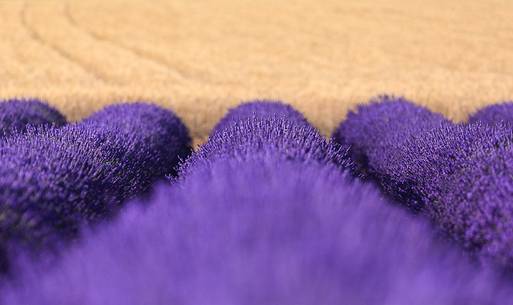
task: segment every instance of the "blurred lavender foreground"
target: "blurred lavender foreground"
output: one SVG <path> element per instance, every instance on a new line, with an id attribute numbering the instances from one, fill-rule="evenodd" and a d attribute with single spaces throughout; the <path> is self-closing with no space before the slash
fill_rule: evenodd
<path id="1" fill-rule="evenodd" d="M 52 126 L 59 127 L 66 124 L 66 120 L 64 116 L 55 109 L 40 100 L 34 99 L 12 99 L 0 101 L 0 139 L 18 133 L 23 133 L 30 127 Z"/>
<path id="2" fill-rule="evenodd" d="M 117 220 L 86 236 L 79 245 L 65 254 L 57 266 L 46 268 L 23 262 L 20 279 L 3 288 L 0 299 L 4 304 L 45 305 L 76 304 L 156 304 L 375 304 L 405 305 L 460 304 L 506 304 L 512 295 L 493 275 L 472 265 L 462 256 L 434 239 L 431 226 L 384 201 L 372 187 L 353 180 L 337 162 L 326 162 L 331 157 L 321 158 L 307 142 L 296 146 L 300 138 L 287 140 L 285 136 L 308 130 L 306 123 L 274 112 L 274 105 L 258 105 L 271 111 L 251 114 L 219 128 L 214 133 L 230 135 L 230 128 L 245 129 L 246 140 L 226 137 L 221 144 L 206 144 L 185 168 L 186 174 L 172 185 L 160 186 L 148 201 L 130 205 Z M 283 135 L 282 140 L 265 135 L 276 122 L 274 133 Z M 210 141 L 221 141 L 214 134 Z M 345 159 L 334 155 L 335 160 Z"/>
<path id="3" fill-rule="evenodd" d="M 180 159 L 188 154 L 190 140 L 185 127 L 173 113 L 153 105 L 141 103 L 108 106 L 80 123 L 67 125 L 61 128 L 51 128 L 14 135 L 6 140 L 0 147 L 0 266 L 6 271 L 12 256 L 22 253 L 35 253 L 76 237 L 80 227 L 85 224 L 97 222 L 115 213 L 126 200 L 147 191 L 155 181 L 173 173 Z"/>

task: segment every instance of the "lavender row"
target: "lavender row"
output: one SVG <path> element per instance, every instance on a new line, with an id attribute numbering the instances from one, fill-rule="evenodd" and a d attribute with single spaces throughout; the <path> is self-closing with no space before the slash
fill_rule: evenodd
<path id="1" fill-rule="evenodd" d="M 328 153 L 331 144 L 303 138 L 317 139 L 316 131 L 296 113 L 281 104 L 247 104 L 230 112 L 214 132 L 209 140 L 184 168 L 183 176 L 173 184 L 160 186 L 149 200 L 139 200 L 125 209 L 117 220 L 86 236 L 81 244 L 69 251 L 53 269 L 24 264 L 21 279 L 3 290 L 0 299 L 4 304 L 114 304 L 397 304 L 502 304 L 511 297 L 511 290 L 504 287 L 494 275 L 470 264 L 465 258 L 434 237 L 430 225 L 385 201 L 373 187 L 353 180 L 347 174 L 349 164 L 342 165 L 338 161 L 348 159 L 339 149 L 336 154 Z"/>
<path id="2" fill-rule="evenodd" d="M 186 128 L 172 112 L 148 104 L 136 103 L 109 106 L 77 124 L 71 124 L 58 128 L 31 130 L 24 134 L 13 134 L 0 145 L 0 265 L 6 270 L 11 259 L 19 254 L 38 253 L 42 250 L 54 249 L 63 242 L 75 238 L 81 226 L 99 221 L 116 213 L 124 201 L 149 190 L 153 182 L 173 173 L 181 158 L 185 158 L 189 150 L 189 139 Z"/>
<path id="3" fill-rule="evenodd" d="M 490 258 L 508 270 L 513 267 L 513 222 L 512 151 L 513 131 L 509 123 L 504 121 L 512 111 L 512 105 L 493 106 L 482 110 L 472 117 L 468 124 L 455 124 L 428 110 L 402 99 L 384 97 L 365 106 L 361 106 L 342 123 L 332 137 L 339 142 L 350 146 L 351 155 L 368 178 L 375 181 L 390 197 L 414 210 L 426 214 L 452 238 L 478 257 L 486 260 Z"/>

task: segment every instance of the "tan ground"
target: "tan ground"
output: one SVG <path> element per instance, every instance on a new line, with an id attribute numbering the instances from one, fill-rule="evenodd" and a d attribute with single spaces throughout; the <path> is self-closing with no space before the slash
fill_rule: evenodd
<path id="1" fill-rule="evenodd" d="M 161 1 L 133 0 L 102 0 L 78 1 L 34 0 L 30 1 L 0 0 L 0 97 L 27 96 L 43 97 L 56 106 L 72 120 L 76 120 L 109 103 L 121 100 L 148 99 L 174 109 L 185 121 L 197 141 L 203 140 L 213 125 L 229 106 L 254 98 L 271 98 L 285 100 L 304 112 L 310 120 L 326 134 L 332 130 L 350 108 L 374 95 L 387 92 L 403 95 L 457 120 L 464 119 L 468 113 L 480 106 L 513 97 L 513 0 L 180 0 Z"/>

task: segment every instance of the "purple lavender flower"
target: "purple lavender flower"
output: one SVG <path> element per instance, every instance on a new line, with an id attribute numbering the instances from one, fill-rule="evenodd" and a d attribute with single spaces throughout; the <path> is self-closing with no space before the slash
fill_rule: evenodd
<path id="1" fill-rule="evenodd" d="M 54 126 L 59 127 L 66 124 L 66 120 L 62 114 L 52 107 L 42 101 L 35 99 L 11 99 L 9 100 L 0 101 L 0 138 L 9 136 L 15 132 L 25 132 L 28 126 Z"/>
<path id="2" fill-rule="evenodd" d="M 480 122 L 490 124 L 494 124 L 498 123 L 503 122 L 507 124 L 513 124 L 513 102 L 506 102 L 502 103 L 488 106 L 481 109 L 472 115 L 471 115 L 469 119 L 469 123 Z"/>
<path id="3" fill-rule="evenodd" d="M 333 140 L 343 146 L 350 147 L 349 153 L 357 165 L 358 171 L 364 178 L 376 180 L 394 199 L 401 201 L 408 201 L 412 209 L 420 209 L 417 205 L 418 199 L 415 194 L 411 192 L 407 180 L 405 185 L 399 184 L 390 176 L 394 174 L 388 170 L 390 166 L 389 159 L 393 158 L 395 154 L 401 151 L 404 141 L 415 135 L 450 123 L 442 115 L 433 113 L 427 109 L 416 105 L 404 99 L 386 96 L 382 96 L 374 100 L 370 104 L 359 106 L 355 112 L 350 112 L 345 120 L 333 134 Z"/>
<path id="4" fill-rule="evenodd" d="M 30 132 L 8 138 L 0 148 L 0 251 L 5 257 L 0 259 L 6 269 L 9 252 L 20 249 L 39 250 L 62 240 L 76 236 L 79 226 L 85 223 L 94 223 L 114 213 L 124 201 L 149 189 L 153 182 L 173 172 L 180 158 L 187 154 L 190 140 L 185 127 L 173 113 L 152 105 L 138 103 L 109 106 L 79 124 L 68 125 L 58 129 L 49 129 L 36 133 Z"/>
<path id="5" fill-rule="evenodd" d="M 211 162 L 218 158 L 237 159 L 242 161 L 255 154 L 279 156 L 283 159 L 310 162 L 333 163 L 344 169 L 350 168 L 352 164 L 347 155 L 346 151 L 336 143 L 329 143 L 300 113 L 290 106 L 277 102 L 258 101 L 244 104 L 231 110 L 217 125 L 207 141 L 196 154 L 191 157 L 182 169 L 184 173 L 200 163 Z"/>
<path id="6" fill-rule="evenodd" d="M 429 225 L 386 203 L 371 187 L 348 181 L 342 172 L 333 166 L 268 158 L 251 158 L 244 162 L 234 159 L 222 159 L 198 168 L 176 184 L 159 188 L 149 201 L 130 205 L 117 220 L 86 236 L 81 244 L 67 252 L 55 268 L 37 267 L 30 263 L 22 263 L 20 280 L 0 292 L 0 302 L 11 305 L 110 304 L 317 304 L 466 304 L 503 304 L 511 295 L 493 275 L 470 264 L 467 260 L 434 239 Z"/>

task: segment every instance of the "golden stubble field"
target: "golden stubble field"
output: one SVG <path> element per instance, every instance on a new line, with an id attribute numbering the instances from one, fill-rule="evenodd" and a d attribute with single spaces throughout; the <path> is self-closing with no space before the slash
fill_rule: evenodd
<path id="1" fill-rule="evenodd" d="M 471 112 L 483 105 L 513 98 L 513 1 L 505 0 L 210 0 L 188 1 L 98 0 L 76 1 L 36 0 L 28 1 L 0 0 L 0 97 L 41 97 L 53 104 L 72 120 L 77 120 L 110 103 L 125 100 L 149 100 L 173 109 L 184 119 L 197 143 L 205 139 L 210 129 L 228 108 L 244 100 L 259 98 L 281 99 L 296 106 L 327 135 L 354 105 L 382 93 L 402 95 L 456 120 L 463 120 Z"/>

